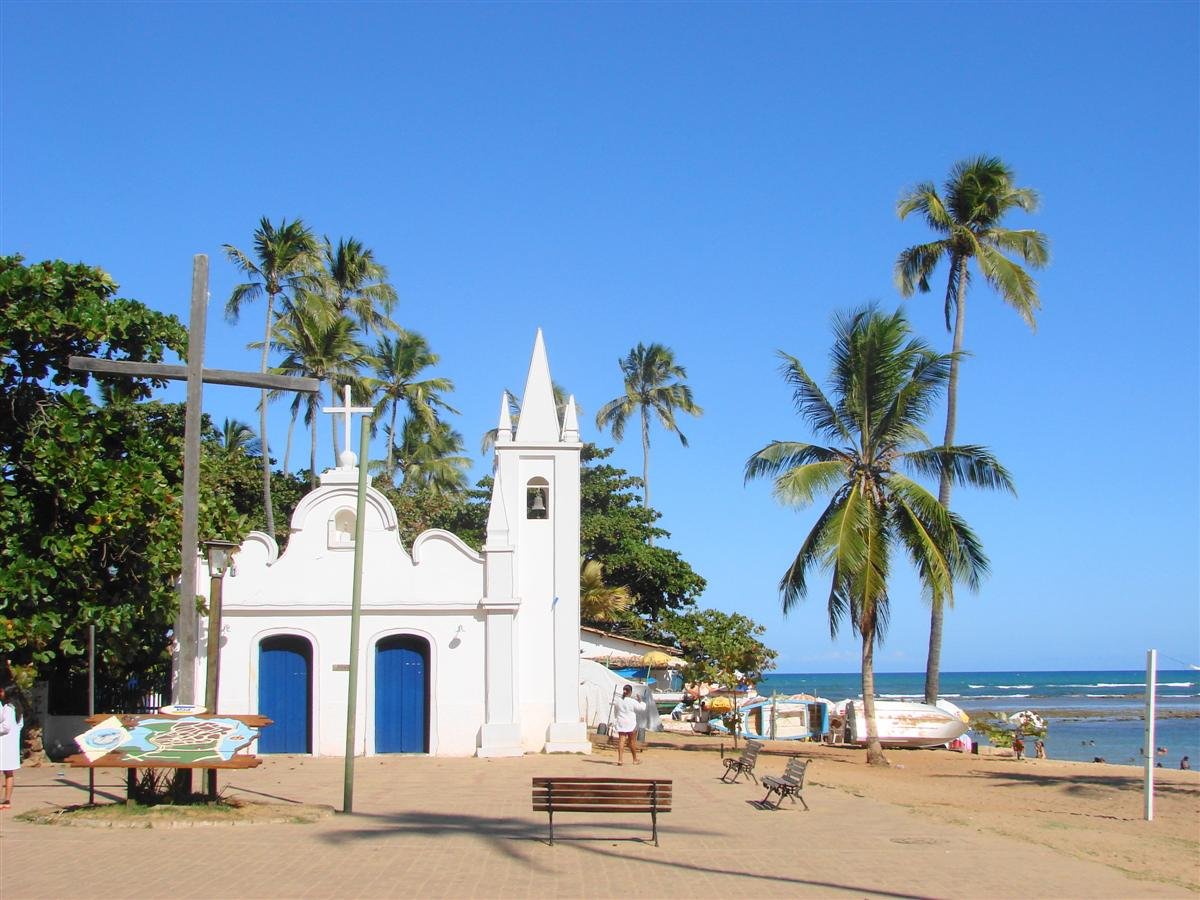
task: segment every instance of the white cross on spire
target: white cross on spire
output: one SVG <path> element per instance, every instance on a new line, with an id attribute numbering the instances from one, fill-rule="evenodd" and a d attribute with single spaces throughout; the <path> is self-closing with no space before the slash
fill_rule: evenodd
<path id="1" fill-rule="evenodd" d="M 343 389 L 343 406 L 322 407 L 323 412 L 344 417 L 344 449 L 339 459 L 339 463 L 346 468 L 353 468 L 357 463 L 357 457 L 351 449 L 351 415 L 356 414 L 369 414 L 373 412 L 373 407 L 351 407 L 351 390 L 348 384 Z"/>

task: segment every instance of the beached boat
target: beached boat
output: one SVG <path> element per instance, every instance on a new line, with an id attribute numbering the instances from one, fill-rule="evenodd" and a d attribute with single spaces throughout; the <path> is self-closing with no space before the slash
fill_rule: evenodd
<path id="1" fill-rule="evenodd" d="M 940 746 L 955 740 L 969 729 L 962 712 L 917 702 L 875 700 L 876 722 L 880 743 L 885 747 L 911 747 L 916 748 Z M 838 705 L 838 712 L 845 717 L 844 739 L 846 743 L 865 744 L 868 738 L 862 700 L 846 700 Z"/>
<path id="2" fill-rule="evenodd" d="M 739 704 L 739 733 L 746 738 L 764 740 L 822 740 L 829 731 L 831 702 L 822 698 L 803 694 L 771 698 L 754 696 L 743 699 Z M 726 733 L 729 729 L 717 719 L 709 722 L 713 732 Z"/>

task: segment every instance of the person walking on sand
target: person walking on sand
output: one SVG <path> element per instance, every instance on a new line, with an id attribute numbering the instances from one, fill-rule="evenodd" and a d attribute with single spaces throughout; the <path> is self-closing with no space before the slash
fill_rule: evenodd
<path id="1" fill-rule="evenodd" d="M 3 776 L 3 795 L 0 799 L 0 809 L 7 809 L 11 807 L 15 770 L 20 768 L 21 731 L 23 726 L 23 716 L 18 707 L 12 688 L 0 687 L 0 772 Z"/>
<path id="2" fill-rule="evenodd" d="M 628 744 L 634 766 L 639 764 L 636 741 L 637 713 L 645 711 L 646 703 L 632 696 L 632 685 L 626 684 L 623 689 L 621 698 L 614 704 L 614 725 L 618 735 L 617 740 L 618 765 L 623 765 L 623 745 Z"/>
<path id="3" fill-rule="evenodd" d="M 1012 746 L 1017 760 L 1022 760 L 1025 747 L 1024 742 L 1019 733 L 1014 738 Z"/>

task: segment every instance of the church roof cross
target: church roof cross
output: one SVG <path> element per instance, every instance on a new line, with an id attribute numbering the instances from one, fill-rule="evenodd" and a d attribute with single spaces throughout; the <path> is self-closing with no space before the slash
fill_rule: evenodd
<path id="1" fill-rule="evenodd" d="M 347 383 L 343 388 L 343 406 L 322 407 L 322 411 L 334 415 L 340 415 L 344 417 L 344 450 L 339 462 L 348 467 L 352 467 L 357 463 L 357 458 L 351 449 L 351 418 L 353 414 L 370 414 L 374 412 L 374 407 L 351 407 L 351 388 Z"/>

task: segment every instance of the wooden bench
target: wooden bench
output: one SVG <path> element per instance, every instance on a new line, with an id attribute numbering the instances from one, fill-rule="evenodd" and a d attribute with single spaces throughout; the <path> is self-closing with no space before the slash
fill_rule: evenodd
<path id="1" fill-rule="evenodd" d="M 547 812 L 549 816 L 549 843 L 554 844 L 553 817 L 556 812 L 633 813 L 649 813 L 652 820 L 652 834 L 654 845 L 658 847 L 657 814 L 671 812 L 672 781 L 659 779 L 598 778 L 576 777 L 534 777 L 532 781 L 532 802 L 534 812 Z"/>
<path id="2" fill-rule="evenodd" d="M 721 779 L 725 783 L 735 783 L 740 775 L 747 774 L 757 785 L 758 781 L 754 773 L 757 757 L 763 746 L 760 742 L 749 740 L 741 756 L 737 758 L 729 758 L 723 760 L 726 770 Z"/>
<path id="3" fill-rule="evenodd" d="M 802 795 L 806 771 L 809 761 L 793 756 L 789 761 L 782 775 L 778 777 L 772 776 L 764 776 L 762 783 L 768 790 L 760 805 L 765 808 L 778 810 L 783 799 L 788 796 L 794 804 L 796 799 L 800 800 L 806 811 L 809 809 Z M 772 793 L 778 794 L 778 799 L 773 807 L 767 802 Z"/>

